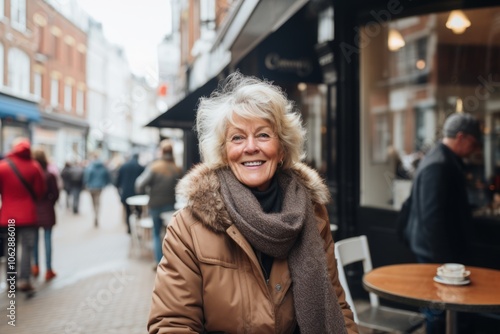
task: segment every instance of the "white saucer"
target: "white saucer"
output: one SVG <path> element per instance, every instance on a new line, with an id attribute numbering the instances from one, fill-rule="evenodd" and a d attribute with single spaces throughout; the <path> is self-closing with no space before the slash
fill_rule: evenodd
<path id="1" fill-rule="evenodd" d="M 461 281 L 454 282 L 446 280 L 439 276 L 434 276 L 433 280 L 436 282 L 443 284 L 450 285 L 456 285 L 460 286 L 462 285 L 466 285 L 470 283 L 470 279 L 465 279 Z"/>

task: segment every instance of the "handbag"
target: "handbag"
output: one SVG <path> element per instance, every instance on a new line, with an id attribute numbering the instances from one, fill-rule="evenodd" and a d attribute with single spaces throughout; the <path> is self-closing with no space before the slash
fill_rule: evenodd
<path id="1" fill-rule="evenodd" d="M 29 184 L 21 174 L 15 165 L 9 158 L 5 158 L 5 159 L 12 169 L 18 178 L 29 192 L 32 198 L 36 203 L 37 199 L 37 198 L 32 188 Z"/>

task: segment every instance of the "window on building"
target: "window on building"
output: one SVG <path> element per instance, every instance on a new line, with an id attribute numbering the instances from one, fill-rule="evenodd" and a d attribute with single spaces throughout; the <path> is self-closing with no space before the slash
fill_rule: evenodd
<path id="1" fill-rule="evenodd" d="M 30 60 L 28 55 L 23 51 L 17 48 L 10 48 L 8 55 L 8 85 L 14 93 L 24 95 L 30 95 Z"/>
<path id="2" fill-rule="evenodd" d="M 42 73 L 38 72 L 35 72 L 34 75 L 34 88 L 33 93 L 37 98 L 41 98 L 42 96 L 42 87 L 43 77 Z"/>
<path id="3" fill-rule="evenodd" d="M 71 85 L 70 84 L 66 84 L 64 90 L 64 109 L 67 111 L 71 111 L 72 107 L 72 96 L 73 90 Z"/>
<path id="4" fill-rule="evenodd" d="M 82 115 L 83 115 L 84 111 L 84 92 L 82 89 L 78 89 L 77 91 L 76 98 L 76 110 L 77 114 Z"/>
<path id="5" fill-rule="evenodd" d="M 200 27 L 201 31 L 200 34 L 201 39 L 208 38 L 208 34 L 212 34 L 216 27 L 216 21 L 215 23 L 216 15 L 216 11 L 215 0 L 200 0 Z"/>
<path id="6" fill-rule="evenodd" d="M 24 30 L 26 29 L 26 0 L 11 0 L 11 22 L 13 27 Z"/>
<path id="7" fill-rule="evenodd" d="M 59 80 L 56 78 L 52 78 L 51 81 L 50 101 L 51 106 L 56 107 L 59 105 Z"/>
<path id="8" fill-rule="evenodd" d="M 443 12 L 403 18 L 375 25 L 374 21 L 360 29 L 361 43 L 360 53 L 361 163 L 361 180 L 360 187 L 361 205 L 366 206 L 398 210 L 408 195 L 418 163 L 427 151 L 442 139 L 441 130 L 445 120 L 450 114 L 458 112 L 470 113 L 480 119 L 484 127 L 484 141 L 482 150 L 466 160 L 469 199 L 475 210 L 476 215 L 500 215 L 500 91 L 499 87 L 500 73 L 500 32 L 497 19 L 500 15 L 500 6 L 462 11 L 469 24 L 461 27 L 446 27 L 452 12 Z"/>
<path id="9" fill-rule="evenodd" d="M 334 24 L 333 26 L 334 18 L 334 12 L 333 7 L 328 7 L 328 8 L 320 12 L 318 16 L 318 43 L 321 43 L 333 40 L 334 38 Z"/>

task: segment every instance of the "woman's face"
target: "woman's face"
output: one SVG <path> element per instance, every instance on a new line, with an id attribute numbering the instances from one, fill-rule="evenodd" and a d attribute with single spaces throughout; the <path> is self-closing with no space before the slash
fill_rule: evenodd
<path id="1" fill-rule="evenodd" d="M 262 119 L 256 119 L 248 120 L 244 119 L 239 116 L 234 116 L 234 124 L 229 124 L 226 134 L 226 152 L 229 166 L 238 180 L 245 185 L 251 188 L 256 188 L 260 191 L 266 190 L 269 186 L 270 182 L 276 171 L 279 161 L 283 159 L 283 155 L 280 151 L 280 143 L 269 122 Z"/>

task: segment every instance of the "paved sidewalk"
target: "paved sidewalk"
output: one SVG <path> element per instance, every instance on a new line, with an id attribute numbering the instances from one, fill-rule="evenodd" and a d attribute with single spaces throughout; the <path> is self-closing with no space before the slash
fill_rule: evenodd
<path id="1" fill-rule="evenodd" d="M 43 238 L 40 247 L 40 277 L 35 280 L 36 292 L 35 296 L 29 299 L 17 291 L 15 298 L 15 327 L 9 326 L 8 309 L 10 299 L 4 290 L 0 295 L 0 333 L 74 334 L 83 333 L 109 334 L 113 333 L 142 334 L 147 333 L 146 325 L 154 279 L 153 262 L 152 257 L 135 258 L 129 255 L 130 239 L 122 218 L 122 208 L 115 187 L 108 187 L 102 193 L 102 210 L 98 227 L 94 228 L 90 195 L 86 192 L 82 193 L 81 200 L 80 215 L 75 215 L 58 204 L 57 209 L 58 222 L 53 231 L 53 267 L 58 276 L 47 284 L 44 279 L 45 274 Z"/>

